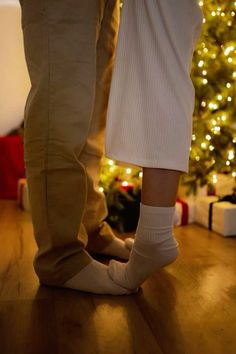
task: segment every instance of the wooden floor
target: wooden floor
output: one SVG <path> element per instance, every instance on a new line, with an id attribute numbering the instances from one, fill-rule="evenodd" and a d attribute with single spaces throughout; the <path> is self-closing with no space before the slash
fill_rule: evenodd
<path id="1" fill-rule="evenodd" d="M 225 238 L 196 225 L 175 228 L 175 233 L 180 246 L 180 255 L 174 263 L 159 271 L 145 282 L 138 294 L 126 296 L 113 296 L 97 295 L 65 289 L 40 286 L 32 265 L 32 259 L 37 247 L 32 235 L 32 227 L 29 213 L 19 210 L 14 201 L 0 201 L 0 354 L 132 354 L 236 354 L 236 238 Z M 102 259 L 106 264 L 110 259 Z"/>

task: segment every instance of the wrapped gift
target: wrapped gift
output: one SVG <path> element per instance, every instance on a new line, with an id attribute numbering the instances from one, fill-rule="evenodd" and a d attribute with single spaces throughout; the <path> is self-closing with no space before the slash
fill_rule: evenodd
<path id="1" fill-rule="evenodd" d="M 195 218 L 195 197 L 190 197 L 188 198 L 177 198 L 175 206 L 174 226 L 175 225 L 177 226 L 182 225 L 186 225 L 194 222 Z"/>
<path id="2" fill-rule="evenodd" d="M 195 221 L 200 224 L 206 227 L 210 230 L 212 230 L 224 236 L 236 236 L 236 198 L 232 196 L 228 196 L 221 198 L 214 196 L 205 197 L 197 198 L 196 202 Z"/>
<path id="3" fill-rule="evenodd" d="M 17 135 L 10 136 L 0 137 L 0 198 L 5 199 L 17 199 L 17 187 L 18 179 L 25 177 L 24 159 L 23 146 L 22 138 Z"/>
<path id="4" fill-rule="evenodd" d="M 17 200 L 18 204 L 23 210 L 30 211 L 30 207 L 28 189 L 27 182 L 25 178 L 22 178 L 18 180 L 18 187 Z"/>

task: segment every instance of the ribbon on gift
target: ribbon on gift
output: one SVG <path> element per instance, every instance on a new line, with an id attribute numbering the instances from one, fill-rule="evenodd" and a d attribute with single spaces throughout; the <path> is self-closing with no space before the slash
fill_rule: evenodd
<path id="1" fill-rule="evenodd" d="M 208 223 L 208 229 L 211 230 L 212 230 L 213 211 L 213 205 L 216 203 L 222 202 L 226 201 L 232 203 L 232 204 L 236 204 L 236 193 L 231 194 L 233 195 L 226 195 L 222 197 L 219 197 L 219 199 L 210 203 L 209 206 Z"/>
<path id="2" fill-rule="evenodd" d="M 182 207 L 181 224 L 182 225 L 186 225 L 188 224 L 189 216 L 189 210 L 188 203 L 179 198 L 178 199 L 177 197 L 176 202 L 180 203 Z"/>

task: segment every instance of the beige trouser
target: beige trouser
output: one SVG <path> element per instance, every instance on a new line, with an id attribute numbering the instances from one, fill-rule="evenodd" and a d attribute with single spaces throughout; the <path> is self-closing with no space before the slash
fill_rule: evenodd
<path id="1" fill-rule="evenodd" d="M 113 0 L 21 0 L 22 12 L 22 25 L 26 60 L 32 86 L 25 105 L 25 133 L 24 142 L 26 175 L 28 183 L 34 233 L 38 248 L 34 261 L 34 268 L 41 282 L 51 285 L 61 285 L 93 260 L 88 252 L 101 250 L 115 238 L 111 228 L 104 220 L 108 214 L 104 195 L 98 190 L 99 172 L 101 158 L 104 152 L 104 133 L 107 105 L 119 19 L 119 1 Z"/>

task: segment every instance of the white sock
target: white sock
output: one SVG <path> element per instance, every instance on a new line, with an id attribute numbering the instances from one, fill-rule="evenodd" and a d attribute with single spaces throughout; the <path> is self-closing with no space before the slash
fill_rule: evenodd
<path id="1" fill-rule="evenodd" d="M 123 263 L 113 260 L 109 262 L 108 272 L 111 278 L 119 285 L 128 289 L 134 289 L 138 287 L 155 271 L 159 268 L 167 265 L 173 262 L 178 257 L 178 243 L 173 235 L 173 222 L 175 207 L 156 207 L 145 205 L 140 202 L 140 214 L 133 247 L 131 251 L 130 258 L 127 263 Z"/>
<path id="2" fill-rule="evenodd" d="M 108 267 L 102 263 L 95 260 L 93 260 L 73 277 L 63 284 L 62 287 L 98 294 L 123 295 L 127 295 L 136 292 L 139 289 L 135 289 L 135 291 L 131 291 L 127 289 L 123 288 L 112 281 L 108 274 Z"/>

